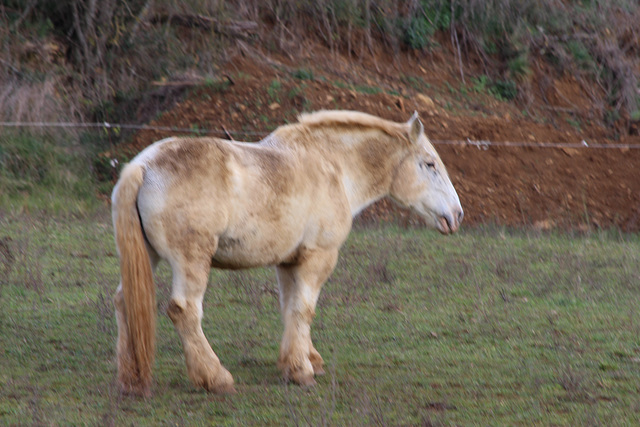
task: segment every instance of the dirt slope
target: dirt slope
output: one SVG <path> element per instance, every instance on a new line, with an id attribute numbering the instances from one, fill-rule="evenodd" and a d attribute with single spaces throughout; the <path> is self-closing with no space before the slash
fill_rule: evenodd
<path id="1" fill-rule="evenodd" d="M 192 89 L 186 98 L 149 125 L 210 130 L 215 135 L 254 142 L 279 125 L 294 120 L 298 112 L 330 108 L 360 110 L 398 121 L 406 121 L 414 110 L 420 113 L 428 136 L 435 141 L 487 140 L 497 144 L 489 146 L 438 143 L 437 148 L 447 167 L 465 208 L 465 224 L 493 222 L 513 226 L 527 225 L 542 229 L 557 227 L 579 229 L 618 227 L 625 231 L 640 230 L 640 148 L 542 148 L 535 144 L 548 142 L 602 144 L 640 144 L 640 138 L 637 134 L 612 140 L 615 129 L 602 127 L 594 115 L 588 88 L 573 76 L 549 74 L 542 63 L 533 73 L 530 84 L 540 88 L 528 102 L 500 102 L 490 95 L 473 76 L 475 70 L 464 68 L 466 86 L 461 84 L 455 58 L 445 49 L 420 56 L 409 54 L 393 57 L 380 54 L 368 59 L 353 60 L 311 43 L 304 47 L 305 54 L 294 59 L 262 53 L 253 48 L 241 45 L 220 73 L 220 81 Z M 399 215 L 407 222 L 417 221 L 415 216 L 389 209 L 389 201 L 383 201 L 362 214 L 364 220 Z M 154 141 L 175 132 L 143 131 L 135 135 L 129 150 L 134 153 Z M 503 146 L 499 143 L 525 143 L 533 146 Z M 621 126 L 637 126 L 624 122 Z"/>

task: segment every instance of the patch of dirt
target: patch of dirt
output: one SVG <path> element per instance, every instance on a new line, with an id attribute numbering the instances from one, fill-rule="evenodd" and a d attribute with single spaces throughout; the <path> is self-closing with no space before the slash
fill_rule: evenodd
<path id="1" fill-rule="evenodd" d="M 581 229 L 617 227 L 625 231 L 640 230 L 640 150 L 632 148 L 543 148 L 538 144 L 547 142 L 601 144 L 617 147 L 621 144 L 640 144 L 640 137 L 635 135 L 612 139 L 613 134 L 626 126 L 638 126 L 624 123 L 613 129 L 602 127 L 598 115 L 601 108 L 593 103 L 592 89 L 571 75 L 558 75 L 540 62 L 529 82 L 534 98 L 521 103 L 497 101 L 470 76 L 482 74 L 478 70 L 464 69 L 466 85 L 462 85 L 454 54 L 445 48 L 421 55 L 406 53 L 394 56 L 378 52 L 364 59 L 354 58 L 332 52 L 320 44 L 307 41 L 291 57 L 265 53 L 241 43 L 220 74 L 220 80 L 208 85 L 195 86 L 186 98 L 148 125 L 214 131 L 212 135 L 255 142 L 283 123 L 295 121 L 298 112 L 325 109 L 350 109 L 363 111 L 396 121 L 406 121 L 415 110 L 419 112 L 427 134 L 433 141 L 447 167 L 465 210 L 465 224 L 496 223 L 511 226 L 532 226 L 539 229 L 564 228 Z M 408 222 L 419 221 L 416 217 L 394 208 L 385 199 L 361 214 L 364 221 L 398 215 Z M 145 130 L 135 135 L 126 150 L 131 155 L 157 140 L 177 133 Z M 438 141 L 491 141 L 497 145 L 444 144 Z M 530 144 L 534 146 L 511 146 L 507 143 Z"/>

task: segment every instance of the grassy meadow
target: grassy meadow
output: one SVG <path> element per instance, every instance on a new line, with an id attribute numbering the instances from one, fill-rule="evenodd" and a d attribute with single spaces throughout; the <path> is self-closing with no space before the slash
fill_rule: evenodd
<path id="1" fill-rule="evenodd" d="M 568 425 L 640 426 L 640 235 L 600 231 L 578 234 L 511 230 L 498 227 L 465 228 L 453 237 L 392 224 L 356 227 L 344 247 L 337 267 L 321 294 L 311 335 L 327 366 L 315 388 L 305 389 L 284 383 L 275 365 L 282 331 L 275 274 L 270 268 L 235 272 L 212 271 L 204 309 L 204 331 L 222 362 L 235 377 L 237 394 L 218 396 L 194 388 L 188 380 L 180 341 L 166 313 L 172 274 L 165 263 L 157 271 L 158 339 L 152 398 L 142 399 L 119 395 L 116 385 L 115 341 L 117 333 L 112 298 L 120 276 L 106 202 L 117 172 L 110 160 L 129 132 L 116 125 L 90 133 L 88 129 L 0 129 L 0 425 Z M 585 119 L 601 122 L 616 132 L 640 117 L 638 54 L 632 43 L 639 30 L 640 7 L 632 0 L 603 2 L 434 0 L 399 2 L 392 0 L 269 0 L 165 2 L 103 0 L 96 14 L 93 1 L 8 1 L 2 3 L 0 42 L 0 122 L 148 123 L 184 93 L 180 83 L 232 81 L 226 62 L 240 47 L 237 36 L 253 51 L 287 56 L 300 67 L 290 75 L 300 88 L 308 80 L 329 78 L 358 94 L 376 94 L 396 86 L 388 76 L 372 87 L 371 69 L 352 82 L 340 68 L 313 67 L 307 40 L 322 42 L 335 59 L 346 53 L 364 67 L 377 61 L 375 51 L 428 59 L 455 50 L 464 91 L 489 94 L 502 101 L 517 99 L 527 116 L 540 71 L 573 76 L 593 100 Z M 408 93 L 439 93 L 420 77 L 404 76 Z M 247 41 L 224 23 L 258 24 Z M 270 98 L 282 90 L 279 76 L 266 91 Z M 580 108 L 565 115 L 579 126 Z M 262 118 L 259 128 L 273 125 Z M 458 90 L 446 82 L 451 96 Z"/>
<path id="2" fill-rule="evenodd" d="M 346 244 L 336 270 L 322 292 L 312 332 L 316 346 L 325 359 L 327 372 L 311 390 L 283 383 L 276 368 L 281 329 L 274 271 L 267 269 L 236 272 L 212 271 L 205 302 L 204 330 L 218 356 L 235 377 L 237 395 L 215 396 L 190 386 L 179 340 L 165 312 L 170 286 L 170 269 L 163 263 L 157 274 L 159 315 L 158 346 L 152 398 L 143 399 L 121 396 L 115 386 L 114 348 L 116 329 L 111 299 L 119 274 L 108 216 L 74 218 L 2 214 L 0 220 L 0 425 L 219 425 L 632 425 L 640 423 L 640 236 L 596 231 L 587 235 L 551 234 L 494 228 L 467 229 L 449 238 L 426 230 L 389 225 L 356 227 Z"/>

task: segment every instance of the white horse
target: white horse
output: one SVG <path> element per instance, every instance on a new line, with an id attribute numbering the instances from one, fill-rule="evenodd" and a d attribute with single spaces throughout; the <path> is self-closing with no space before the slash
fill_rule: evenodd
<path id="1" fill-rule="evenodd" d="M 314 385 L 314 376 L 323 373 L 323 360 L 311 341 L 310 328 L 321 287 L 335 267 L 339 250 L 351 229 L 353 216 L 375 201 L 388 195 L 403 206 L 412 208 L 431 226 L 446 234 L 456 232 L 463 217 L 460 201 L 440 158 L 424 133 L 422 124 L 416 113 L 407 123 L 395 123 L 359 112 L 324 111 L 300 116 L 298 123 L 282 126 L 258 143 L 241 143 L 211 138 L 169 138 L 155 143 L 138 154 L 123 170 L 112 195 L 113 221 L 121 268 L 121 280 L 115 298 L 118 333 L 117 350 L 119 383 L 124 392 L 149 396 L 155 345 L 156 302 L 152 273 L 160 258 L 169 261 L 173 274 L 172 294 L 167 311 L 183 343 L 188 374 L 193 384 L 215 392 L 234 392 L 232 375 L 222 366 L 201 329 L 202 303 L 211 267 L 233 269 L 272 265 L 276 267 L 284 329 L 278 365 L 286 379 L 302 385 Z"/>

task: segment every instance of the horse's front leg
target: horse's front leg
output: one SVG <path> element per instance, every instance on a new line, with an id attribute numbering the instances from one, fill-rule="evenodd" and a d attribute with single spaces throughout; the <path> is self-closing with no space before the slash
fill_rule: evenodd
<path id="1" fill-rule="evenodd" d="M 284 332 L 282 340 L 278 365 L 285 379 L 293 381 L 301 385 L 315 385 L 314 374 L 324 374 L 322 358 L 313 345 L 310 334 L 310 326 L 315 313 L 315 308 L 321 287 L 336 265 L 338 250 L 307 250 L 296 264 L 281 265 L 277 267 L 277 274 L 279 286 L 281 311 L 284 323 Z"/>

